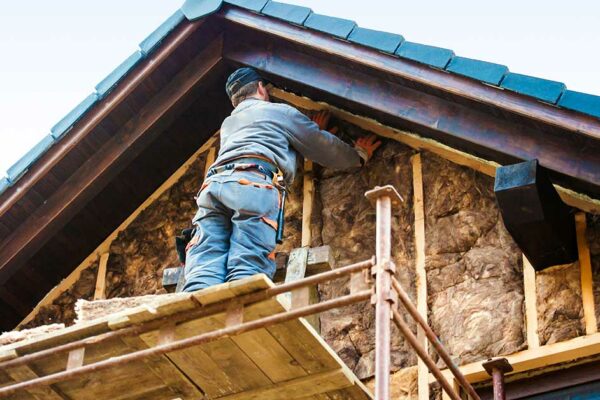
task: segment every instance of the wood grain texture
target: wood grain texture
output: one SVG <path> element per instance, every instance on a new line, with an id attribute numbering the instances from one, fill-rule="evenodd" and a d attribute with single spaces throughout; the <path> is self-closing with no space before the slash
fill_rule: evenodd
<path id="1" fill-rule="evenodd" d="M 425 265 L 425 223 L 422 168 L 421 155 L 417 154 L 412 157 L 413 197 L 414 221 L 415 227 L 414 231 L 415 239 L 415 255 L 417 310 L 427 323 L 428 317 L 427 288 L 427 279 Z M 419 400 L 429 400 L 429 381 L 428 377 L 429 371 L 425 363 L 419 357 L 418 362 L 418 396 Z M 417 338 L 420 344 L 428 351 L 428 342 L 424 330 L 417 324 Z"/>
<path id="2" fill-rule="evenodd" d="M 585 326 L 587 335 L 598 332 L 597 324 L 593 286 L 592 268 L 591 261 L 589 244 L 586 234 L 586 213 L 579 212 L 575 215 L 577 242 L 579 257 L 579 263 L 581 278 L 581 288 Z"/>

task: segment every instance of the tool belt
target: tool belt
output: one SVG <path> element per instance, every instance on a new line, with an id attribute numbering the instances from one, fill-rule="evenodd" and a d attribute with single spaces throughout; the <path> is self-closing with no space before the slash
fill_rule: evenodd
<path id="1" fill-rule="evenodd" d="M 242 157 L 231 160 L 227 160 L 209 169 L 207 174 L 207 178 L 219 173 L 230 170 L 247 170 L 254 169 L 265 175 L 267 179 L 274 181 L 279 174 L 280 176 L 279 170 L 275 164 L 262 158 L 252 157 Z"/>
<path id="2" fill-rule="evenodd" d="M 287 195 L 287 193 L 282 174 L 276 164 L 261 156 L 244 156 L 233 159 L 226 160 L 210 168 L 207 174 L 206 179 L 216 174 L 231 170 L 255 170 L 265 175 L 265 178 L 271 180 L 274 186 L 280 193 L 280 209 L 277 217 L 278 229 L 277 227 L 276 241 L 279 245 L 283 242 L 284 224 L 284 212 Z"/>

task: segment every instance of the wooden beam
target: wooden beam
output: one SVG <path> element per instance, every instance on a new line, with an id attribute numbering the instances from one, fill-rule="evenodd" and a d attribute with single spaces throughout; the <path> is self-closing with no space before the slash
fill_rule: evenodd
<path id="1" fill-rule="evenodd" d="M 310 225 L 312 217 L 315 189 L 313 171 L 313 163 L 309 160 L 304 160 L 303 190 L 302 226 L 301 237 L 301 247 L 310 247 L 312 238 Z M 293 292 L 292 301 L 292 306 L 295 308 L 317 303 L 319 299 L 317 286 L 312 286 L 299 289 Z M 318 314 L 307 316 L 306 320 L 320 333 L 320 318 Z"/>
<path id="2" fill-rule="evenodd" d="M 339 61 L 339 65 L 347 65 L 351 64 L 362 67 L 356 69 L 369 70 L 374 74 L 394 77 L 395 79 L 410 82 L 410 86 L 417 86 L 443 92 L 440 97 L 459 96 L 465 101 L 496 107 L 508 112 L 523 116 L 529 119 L 600 139 L 600 121 L 595 118 L 546 104 L 534 98 L 483 84 L 474 80 L 404 59 L 388 55 L 374 49 L 336 38 L 326 34 L 248 11 L 234 7 L 227 7 L 220 12 L 221 17 L 228 21 L 255 31 L 260 31 L 303 47 L 311 52 L 319 52 Z M 295 47 L 285 43 L 290 48 Z"/>
<path id="3" fill-rule="evenodd" d="M 157 136 L 177 114 L 185 104 L 185 98 L 190 95 L 191 91 L 221 60 L 222 37 L 218 38 L 204 49 L 179 73 L 172 79 L 168 85 L 145 105 L 139 113 L 129 121 L 73 174 L 65 182 L 59 189 L 4 241 L 5 245 L 0 250 L 0 284 L 6 282 L 18 267 L 45 244 L 49 238 L 67 223 L 83 206 L 103 189 L 108 183 L 115 176 Z"/>
<path id="4" fill-rule="evenodd" d="M 537 349 L 540 345 L 538 330 L 537 299 L 536 294 L 536 271 L 524 255 L 522 257 L 523 264 L 524 286 L 525 307 L 526 325 L 527 344 L 529 349 Z"/>
<path id="5" fill-rule="evenodd" d="M 554 367 L 567 362 L 582 358 L 600 354 L 600 333 L 595 333 L 590 335 L 578 337 L 570 340 L 565 341 L 542 346 L 534 349 L 529 349 L 509 355 L 503 355 L 514 368 L 513 374 L 529 371 L 536 369 L 550 367 Z M 482 361 L 476 362 L 460 366 L 461 371 L 469 382 L 474 383 L 488 381 L 490 378 L 482 365 Z M 452 376 L 450 371 L 446 369 L 443 372 L 448 379 Z M 430 374 L 430 382 L 434 382 L 435 378 Z"/>
<path id="6" fill-rule="evenodd" d="M 427 289 L 427 279 L 425 265 L 425 223 L 424 204 L 421 154 L 416 154 L 411 158 L 413 183 L 414 203 L 413 201 L 414 217 L 415 256 L 417 309 L 426 322 L 428 318 Z M 429 370 L 425 363 L 419 357 L 418 362 L 418 396 L 419 400 L 429 400 Z M 417 338 L 420 344 L 428 351 L 428 342 L 424 330 L 419 326 L 417 326 Z"/>
<path id="7" fill-rule="evenodd" d="M 581 287 L 583 307 L 585 325 L 586 329 L 586 334 L 592 334 L 598 332 L 595 308 L 595 303 L 593 289 L 593 279 L 589 245 L 586 233 L 586 213 L 580 212 L 575 215 L 577 243 L 579 256 L 579 262 L 581 281 Z"/>
<path id="8" fill-rule="evenodd" d="M 309 160 L 305 160 L 304 163 L 303 188 L 303 197 L 302 220 L 302 228 L 301 245 L 302 247 L 311 245 L 311 232 L 310 223 L 312 216 L 314 197 L 313 163 Z"/>
<path id="9" fill-rule="evenodd" d="M 273 87 L 270 92 L 272 97 L 308 110 L 320 110 L 327 109 L 337 118 L 348 122 L 361 128 L 381 136 L 398 141 L 418 151 L 423 150 L 429 151 L 453 163 L 467 167 L 494 178 L 496 169 L 500 164 L 456 149 L 432 139 L 424 137 L 414 133 L 390 127 L 368 117 L 360 116 L 323 102 L 317 102 L 306 97 L 296 95 Z M 554 184 L 563 202 L 587 212 L 600 214 L 600 200 L 592 198 L 588 196 Z"/>
<path id="10" fill-rule="evenodd" d="M 42 307 L 52 304 L 52 302 L 68 289 L 80 278 L 82 271 L 88 268 L 97 260 L 100 255 L 110 251 L 110 245 L 117 237 L 124 230 L 147 208 L 176 183 L 189 169 L 201 154 L 209 150 L 218 139 L 219 134 L 218 130 L 175 172 L 157 189 L 116 229 L 80 264 L 74 270 L 69 276 L 62 281 L 45 296 L 18 326 L 17 328 L 21 327 L 29 322 L 38 314 Z"/>
<path id="11" fill-rule="evenodd" d="M 100 257 L 95 290 L 93 299 L 95 300 L 106 299 L 106 283 L 107 265 L 110 253 L 106 252 L 101 255 Z"/>

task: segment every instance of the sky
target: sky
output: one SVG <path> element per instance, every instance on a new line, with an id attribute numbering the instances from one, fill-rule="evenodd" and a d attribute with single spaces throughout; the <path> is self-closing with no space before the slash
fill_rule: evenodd
<path id="1" fill-rule="evenodd" d="M 40 0 L 18 1 L 0 0 L 0 176 L 28 150 L 49 133 L 51 127 L 93 90 L 94 86 L 136 49 L 139 43 L 182 4 L 183 0 Z M 310 7 L 318 13 L 351 19 L 364 27 L 402 34 L 406 40 L 453 49 L 457 55 L 500 63 L 508 66 L 511 71 L 564 82 L 569 89 L 600 95 L 600 0 L 508 0 L 496 1 L 474 0 L 362 0 L 284 0 L 291 3 Z"/>

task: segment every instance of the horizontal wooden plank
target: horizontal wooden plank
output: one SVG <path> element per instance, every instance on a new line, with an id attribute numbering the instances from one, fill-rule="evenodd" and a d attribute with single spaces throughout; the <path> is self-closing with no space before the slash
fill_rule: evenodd
<path id="1" fill-rule="evenodd" d="M 238 394 L 221 398 L 221 400 L 277 400 L 296 399 L 312 395 L 319 394 L 346 387 L 352 386 L 350 379 L 343 369 L 336 370 L 307 376 L 280 383 L 267 387 L 245 392 Z"/>

